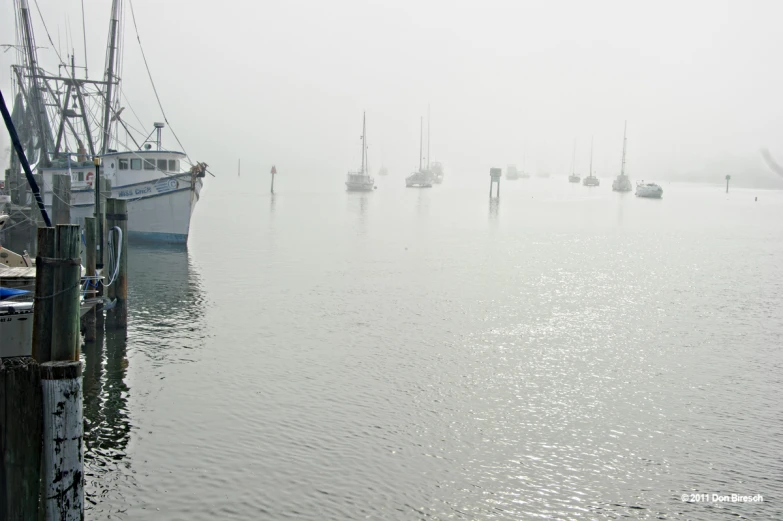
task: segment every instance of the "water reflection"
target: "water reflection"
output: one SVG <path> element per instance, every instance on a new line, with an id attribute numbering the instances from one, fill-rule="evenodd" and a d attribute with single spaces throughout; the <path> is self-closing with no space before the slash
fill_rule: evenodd
<path id="1" fill-rule="evenodd" d="M 489 203 L 489 218 L 491 222 L 497 222 L 498 217 L 499 205 L 499 198 L 490 198 Z"/>
<path id="2" fill-rule="evenodd" d="M 191 360 L 193 351 L 202 347 L 206 338 L 200 323 L 204 316 L 205 298 L 199 274 L 194 267 L 189 253 L 180 246 L 134 246 L 129 251 L 129 320 L 128 331 L 98 331 L 95 342 L 84 344 L 82 352 L 84 367 L 84 420 L 86 497 L 92 517 L 111 517 L 124 502 L 121 497 L 113 497 L 119 487 L 116 482 L 135 482 L 127 452 L 133 429 L 140 424 L 138 406 L 147 396 L 132 396 L 127 374 L 132 370 L 134 382 L 160 380 L 163 369 L 175 363 Z"/>

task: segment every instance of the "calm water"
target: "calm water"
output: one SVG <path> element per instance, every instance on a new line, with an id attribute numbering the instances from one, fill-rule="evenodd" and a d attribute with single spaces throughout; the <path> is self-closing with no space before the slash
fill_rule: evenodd
<path id="1" fill-rule="evenodd" d="M 488 203 L 488 178 L 472 185 L 447 177 L 444 185 L 427 190 L 405 189 L 401 177 L 379 178 L 376 193 L 351 194 L 340 191 L 340 177 L 324 189 L 292 187 L 282 175 L 272 199 L 264 180 L 210 179 L 195 217 L 189 250 L 134 247 L 130 259 L 131 317 L 127 340 L 109 336 L 103 346 L 84 348 L 89 518 L 141 520 L 286 519 L 783 519 L 783 386 L 783 192 L 733 189 L 727 197 L 720 186 L 665 184 L 663 201 L 643 200 L 611 192 L 608 178 L 598 190 L 569 184 L 562 178 L 503 181 L 499 204 Z M 764 495 L 762 504 L 682 503 L 683 493 Z"/>

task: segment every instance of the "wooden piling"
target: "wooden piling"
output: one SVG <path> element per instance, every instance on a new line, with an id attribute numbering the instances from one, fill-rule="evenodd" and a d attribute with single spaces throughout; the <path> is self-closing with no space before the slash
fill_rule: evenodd
<path id="1" fill-rule="evenodd" d="M 87 277 L 94 277 L 96 274 L 96 219 L 93 217 L 85 217 L 85 222 L 84 229 L 85 239 L 86 273 Z M 85 330 L 84 337 L 86 342 L 94 342 L 96 338 L 96 311 L 94 306 L 83 317 Z M 88 289 L 95 290 L 99 284 L 99 280 L 89 279 Z M 88 292 L 85 298 L 95 298 L 97 294 L 93 292 Z"/>
<path id="2" fill-rule="evenodd" d="M 52 185 L 52 222 L 54 225 L 61 224 L 71 224 L 70 206 L 71 208 L 71 177 L 67 174 L 56 174 L 52 176 L 53 180 Z"/>
<path id="3" fill-rule="evenodd" d="M 73 520 L 84 520 L 83 453 L 82 365 L 80 361 L 53 361 L 41 365 L 41 379 L 43 411 L 43 489 L 44 519 L 48 521 Z"/>
<path id="4" fill-rule="evenodd" d="M 114 307 L 107 312 L 106 328 L 122 329 L 127 327 L 127 204 L 124 200 L 109 198 L 107 202 L 106 216 L 107 220 L 107 227 L 111 232 L 116 226 L 121 232 L 121 239 L 119 244 L 115 244 L 113 249 L 115 253 L 119 250 L 120 256 L 115 260 L 118 264 L 116 278 L 108 288 L 110 300 L 117 299 Z M 114 240 L 118 238 L 116 232 L 111 233 Z M 107 274 L 108 278 L 114 274 Z"/>
<path id="5" fill-rule="evenodd" d="M 35 303 L 33 309 L 32 357 L 40 363 L 51 361 L 52 332 L 53 298 L 51 298 L 54 292 L 54 276 L 55 266 L 51 263 L 41 260 L 54 258 L 56 254 L 56 239 L 55 228 L 42 227 L 37 229 L 38 256 L 36 260 L 35 297 Z"/>
<path id="6" fill-rule="evenodd" d="M 726 193 L 730 192 L 729 191 L 729 182 L 731 178 L 731 176 L 727 174 L 725 177 L 726 181 Z"/>
<path id="7" fill-rule="evenodd" d="M 29 357 L 0 358 L 0 520 L 39 521 L 39 499 L 41 468 L 42 426 L 42 395 L 39 363 Z"/>
<path id="8" fill-rule="evenodd" d="M 100 203 L 96 211 L 96 270 L 105 277 L 107 273 L 103 272 L 104 264 L 104 253 L 106 241 L 106 232 L 107 228 L 105 218 L 105 202 L 107 198 L 111 197 L 111 182 L 107 179 L 101 179 L 101 197 L 99 197 Z M 96 329 L 103 330 L 105 317 L 102 303 L 98 303 L 95 307 L 96 325 Z M 104 287 L 99 283 L 96 297 L 100 298 L 104 296 Z"/>
<path id="9" fill-rule="evenodd" d="M 491 178 L 489 196 L 491 200 L 492 194 L 493 185 L 497 184 L 497 194 L 496 196 L 499 200 L 500 188 L 500 182 L 502 171 L 500 168 L 490 168 L 490 174 Z"/>
<path id="10" fill-rule="evenodd" d="M 80 230 L 78 225 L 68 225 L 56 226 L 57 263 L 55 267 L 52 322 L 52 361 L 59 361 L 79 360 L 80 351 L 80 330 L 79 326 L 80 310 L 80 296 L 81 264 L 79 256 L 80 248 Z"/>

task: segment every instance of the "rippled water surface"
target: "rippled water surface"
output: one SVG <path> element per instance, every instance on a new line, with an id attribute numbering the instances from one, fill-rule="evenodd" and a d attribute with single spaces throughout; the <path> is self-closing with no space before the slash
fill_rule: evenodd
<path id="1" fill-rule="evenodd" d="M 779 395 L 783 387 L 783 193 L 681 184 L 664 185 L 664 200 L 643 200 L 610 191 L 608 178 L 598 190 L 569 184 L 563 179 L 533 179 L 502 183 L 500 203 L 487 201 L 487 183 L 446 182 L 429 190 L 405 189 L 401 177 L 378 178 L 378 191 L 367 194 L 287 186 L 283 177 L 273 198 L 259 180 L 211 180 L 196 211 L 188 250 L 134 246 L 130 254 L 130 324 L 127 336 L 107 334 L 104 344 L 84 348 L 88 518 L 141 520 L 286 519 L 783 519 L 783 408 Z M 681 502 L 682 494 L 733 494 L 763 494 L 764 503 Z"/>

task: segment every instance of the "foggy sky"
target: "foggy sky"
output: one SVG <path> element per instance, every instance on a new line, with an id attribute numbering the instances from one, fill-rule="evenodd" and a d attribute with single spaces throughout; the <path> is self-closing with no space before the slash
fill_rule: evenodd
<path id="1" fill-rule="evenodd" d="M 624 120 L 628 120 L 628 169 L 634 178 L 672 177 L 727 158 L 746 157 L 761 164 L 759 148 L 767 145 L 775 156 L 783 159 L 783 73 L 778 66 L 783 37 L 778 28 L 783 6 L 779 1 L 662 1 L 647 3 L 608 0 L 580 1 L 344 1 L 221 2 L 188 0 L 136 0 L 133 5 L 144 49 L 166 113 L 192 160 L 206 161 L 218 176 L 235 176 L 237 159 L 241 157 L 243 175 L 267 174 L 272 164 L 297 176 L 331 176 L 340 184 L 346 170 L 358 167 L 362 111 L 366 109 L 370 162 L 374 172 L 384 163 L 393 175 L 403 176 L 419 166 L 419 118 L 432 106 L 432 159 L 443 161 L 449 174 L 486 176 L 489 167 L 514 164 L 563 176 L 570 171 L 573 140 L 577 139 L 577 172 L 587 173 L 591 135 L 595 141 L 594 169 L 602 176 L 619 172 Z M 125 4 L 123 90 L 147 129 L 162 119 L 142 62 L 127 0 Z M 53 39 L 65 55 L 68 30 L 80 65 L 84 62 L 80 0 L 37 0 Z M 88 63 L 93 80 L 102 77 L 110 1 L 84 0 L 88 30 Z M 37 45 L 41 64 L 56 71 L 56 59 L 32 0 Z M 13 1 L 0 3 L 0 43 L 14 43 Z M 0 87 L 9 102 L 14 50 L 0 54 Z M 9 139 L 3 129 L 0 140 L 4 169 Z M 165 133 L 165 146 L 177 148 L 172 135 Z"/>

